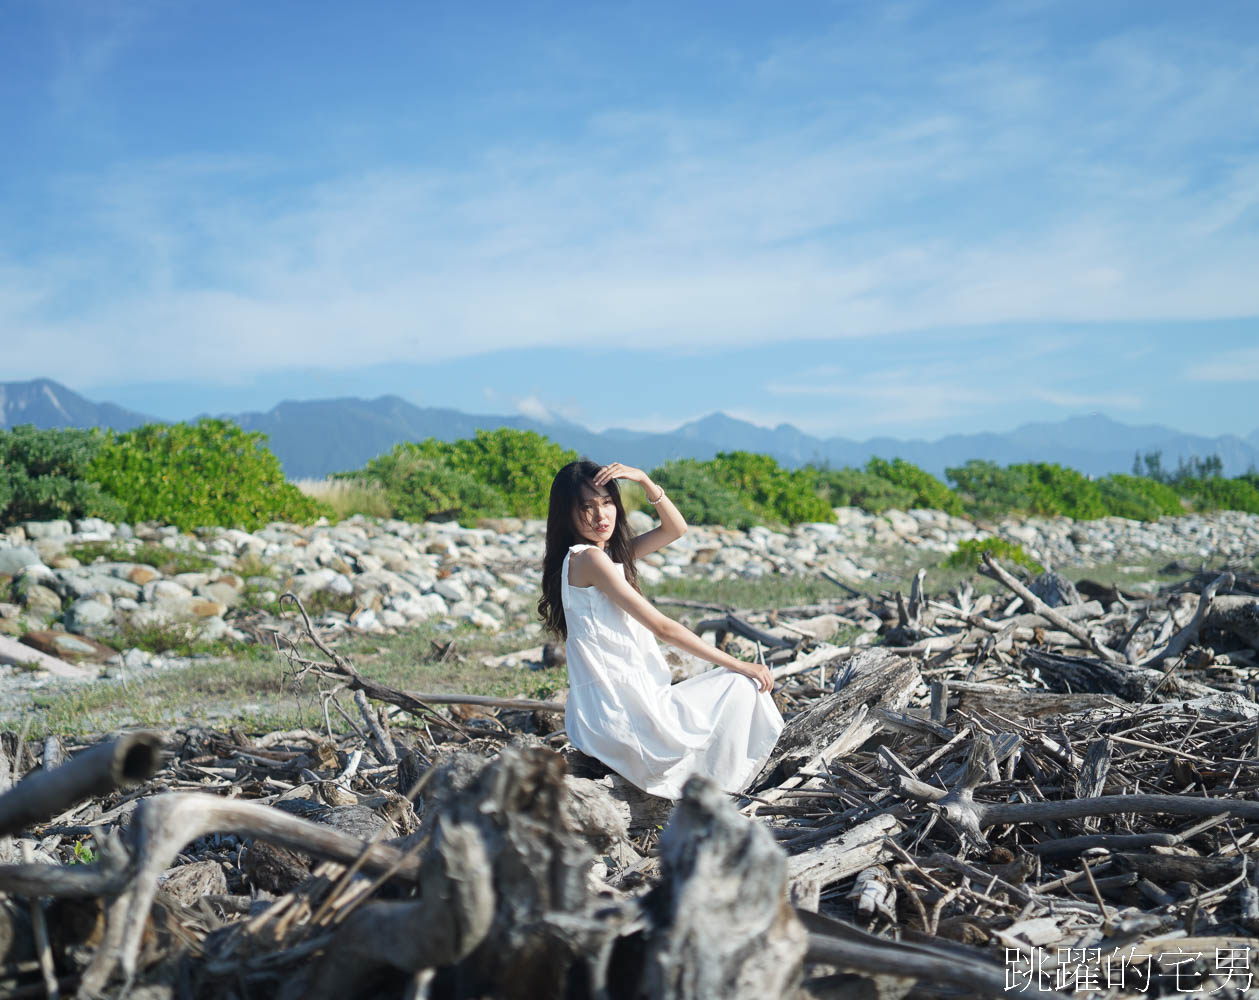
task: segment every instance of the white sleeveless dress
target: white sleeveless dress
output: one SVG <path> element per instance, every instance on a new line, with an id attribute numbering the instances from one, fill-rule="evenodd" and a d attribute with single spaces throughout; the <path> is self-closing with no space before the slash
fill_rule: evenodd
<path id="1" fill-rule="evenodd" d="M 728 792 L 741 792 L 758 772 L 777 741 L 784 723 L 770 693 L 759 691 L 753 679 L 720 667 L 671 686 L 671 673 L 652 633 L 595 587 L 573 587 L 569 581 L 570 554 L 592 546 L 581 544 L 571 547 L 563 562 L 561 597 L 567 625 L 566 655 L 570 687 L 564 717 L 569 741 L 581 752 L 597 759 L 645 791 L 664 798 L 679 799 L 684 782 L 693 774 L 706 775 Z"/>

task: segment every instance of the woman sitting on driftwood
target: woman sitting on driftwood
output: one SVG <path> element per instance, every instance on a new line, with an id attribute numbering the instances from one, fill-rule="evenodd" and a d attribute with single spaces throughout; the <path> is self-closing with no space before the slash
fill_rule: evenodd
<path id="1" fill-rule="evenodd" d="M 743 662 L 710 645 L 681 624 L 665 616 L 640 593 L 634 561 L 673 542 L 686 532 L 686 521 L 661 489 L 641 470 L 614 463 L 603 467 L 584 459 L 565 466 L 556 474 L 550 493 L 540 612 L 547 627 L 565 640 L 570 688 L 564 716 L 568 738 L 578 750 L 599 760 L 637 786 L 654 795 L 676 799 L 689 775 L 706 775 L 728 792 L 742 791 L 765 762 L 784 725 L 771 696 L 773 677 L 763 664 Z M 640 483 L 660 519 L 660 525 L 635 537 L 631 534 L 617 488 L 617 478 Z M 726 669 L 710 671 L 671 686 L 671 673 L 657 644 L 657 638 Z"/>

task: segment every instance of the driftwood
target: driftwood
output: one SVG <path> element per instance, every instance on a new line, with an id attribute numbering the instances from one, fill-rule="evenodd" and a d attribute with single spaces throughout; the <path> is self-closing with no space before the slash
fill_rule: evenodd
<path id="1" fill-rule="evenodd" d="M 1213 629 L 1232 634 L 1246 643 L 1251 649 L 1259 651 L 1259 601 L 1253 597 L 1235 596 L 1216 596 L 1213 601 L 1202 625 L 1203 629 Z"/>
<path id="2" fill-rule="evenodd" d="M 1101 644 L 1090 631 L 1049 606 L 1000 566 L 986 551 L 983 555 L 983 567 L 986 572 L 1020 597 L 1033 612 L 1049 621 L 1056 627 L 1075 637 L 1092 649 L 1105 660 L 1113 661 L 1121 659 L 1119 654 Z"/>
<path id="3" fill-rule="evenodd" d="M 8 734 L 0 742 L 0 782 L 28 775 L 0 799 L 0 815 L 44 787 L 7 828 L 30 861 L 1 868 L 0 929 L 0 991 L 108 995 L 195 982 L 198 995 L 350 997 L 753 996 L 1060 995 L 1107 966 L 1145 974 L 1166 995 L 1175 975 L 1145 953 L 1202 950 L 1192 986 L 1230 996 L 1208 958 L 1252 946 L 1259 920 L 1255 871 L 1259 721 L 1251 632 L 1259 578 L 1235 567 L 1232 593 L 1221 570 L 1146 595 L 1080 582 L 1077 602 L 1065 580 L 1044 579 L 979 595 L 968 586 L 937 596 L 919 572 L 905 596 L 866 593 L 778 612 L 708 607 L 771 650 L 785 734 L 748 793 L 732 797 L 695 778 L 678 804 L 648 796 L 564 743 L 561 694 L 552 701 L 404 692 L 364 679 L 333 642 L 308 628 L 315 653 L 277 638 L 293 675 L 317 679 L 329 711 L 320 730 L 258 735 L 193 728 L 173 733 L 142 788 L 99 788 L 74 799 L 45 790 L 108 752 Z M 90 836 L 96 863 L 66 865 L 73 847 Z M 835 621 L 849 628 L 842 647 L 822 641 Z M 1087 954 L 1067 970 L 1064 954 Z"/>
<path id="4" fill-rule="evenodd" d="M 154 734 L 139 732 L 125 735 L 94 747 L 60 766 L 35 772 L 0 797 L 0 834 L 10 834 L 51 817 L 86 797 L 105 794 L 115 789 L 136 784 L 152 776 L 160 764 L 161 740 Z"/>
<path id="5" fill-rule="evenodd" d="M 878 728 L 877 720 L 863 713 L 858 717 L 860 709 L 877 704 L 896 709 L 904 706 L 911 691 L 921 680 L 916 666 L 907 658 L 885 650 L 872 649 L 858 654 L 845 662 L 834 683 L 835 692 L 822 699 L 787 725 L 752 788 L 760 786 L 790 760 L 804 762 L 816 757 L 839 738 L 858 745 Z M 851 727 L 859 727 L 852 738 L 847 735 Z"/>

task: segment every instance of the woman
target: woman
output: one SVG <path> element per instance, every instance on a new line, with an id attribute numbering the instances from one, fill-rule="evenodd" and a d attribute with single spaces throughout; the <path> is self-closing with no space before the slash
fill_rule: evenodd
<path id="1" fill-rule="evenodd" d="M 657 610 L 639 591 L 634 561 L 673 542 L 687 531 L 685 520 L 665 494 L 643 471 L 616 463 L 603 467 L 584 459 L 563 467 L 551 486 L 540 609 L 545 625 L 565 639 L 570 687 L 565 713 L 566 733 L 577 750 L 596 758 L 648 793 L 676 799 L 690 774 L 706 775 L 727 791 L 741 792 L 756 774 L 776 742 L 784 723 L 771 697 L 772 676 L 764 664 L 746 663 L 726 654 Z M 640 483 L 660 519 L 660 525 L 635 537 L 630 532 L 616 485 L 617 478 Z M 671 674 L 655 640 L 659 639 L 722 667 L 671 687 Z"/>

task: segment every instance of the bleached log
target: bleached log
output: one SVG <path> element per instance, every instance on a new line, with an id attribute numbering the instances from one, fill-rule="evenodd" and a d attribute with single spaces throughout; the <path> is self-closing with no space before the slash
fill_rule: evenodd
<path id="1" fill-rule="evenodd" d="M 977 957 L 973 950 L 941 941 L 922 942 L 892 941 L 864 932 L 851 925 L 813 913 L 797 911 L 809 934 L 807 957 L 809 961 L 826 963 L 862 976 L 886 975 L 913 978 L 934 986 L 940 984 L 951 986 L 967 997 L 1007 997 L 1024 993 L 1048 1000 L 1069 1000 L 1063 993 L 1039 989 L 1040 984 L 1016 984 L 1008 989 L 1003 967 L 998 963 Z"/>
<path id="2" fill-rule="evenodd" d="M 1070 714 L 1096 708 L 1113 708 L 1118 702 L 1115 697 L 1099 694 L 1071 694 L 1041 691 L 1029 691 L 1002 685 L 956 680 L 949 680 L 947 684 L 949 695 L 957 694 L 957 708 L 981 712 L 989 710 L 1003 715 L 1030 718 Z"/>
<path id="3" fill-rule="evenodd" d="M 983 564 L 982 572 L 995 579 L 1014 593 L 1035 613 L 1046 619 L 1056 627 L 1074 636 L 1104 659 L 1112 662 L 1122 659 L 1119 654 L 1103 645 L 1089 630 L 1074 622 L 1046 604 L 996 562 L 989 552 L 982 554 Z"/>
<path id="4" fill-rule="evenodd" d="M 291 980 L 281 994 L 281 1000 L 333 1000 L 356 995 L 384 967 L 408 973 L 453 964 L 464 958 L 483 941 L 494 919 L 495 893 L 491 878 L 493 868 L 480 832 L 468 824 L 450 823 L 439 819 L 436 840 L 421 871 L 419 901 L 371 901 L 360 907 L 341 925 L 313 976 Z"/>
<path id="5" fill-rule="evenodd" d="M 1203 623 L 1203 628 L 1222 631 L 1232 634 L 1249 645 L 1251 649 L 1259 651 L 1259 598 L 1229 595 L 1215 597 Z"/>
<path id="6" fill-rule="evenodd" d="M 229 833 L 263 839 L 275 844 L 348 865 L 362 859 L 362 869 L 369 872 L 395 872 L 402 880 L 418 881 L 418 861 L 387 845 L 368 843 L 359 838 L 261 804 L 197 793 L 172 793 L 143 800 L 133 816 L 131 830 L 135 875 L 118 899 L 119 919 L 110 919 L 109 931 L 117 935 L 117 948 L 99 948 L 83 978 L 93 991 L 103 988 L 117 967 L 129 981 L 136 971 L 140 944 L 159 878 L 186 844 L 210 833 Z"/>
<path id="7" fill-rule="evenodd" d="M 1070 656 L 1039 649 L 1027 649 L 1020 662 L 1023 669 L 1035 669 L 1046 686 L 1058 692 L 1112 694 L 1125 701 L 1139 704 L 1150 698 L 1156 690 L 1164 697 L 1171 697 L 1178 693 L 1195 697 L 1203 697 L 1219 693 L 1214 688 L 1182 677 L 1167 677 L 1164 671 L 1118 662 L 1111 662 Z"/>
<path id="8" fill-rule="evenodd" d="M 15 833 L 57 815 L 81 800 L 142 782 L 156 772 L 161 762 L 161 738 L 154 733 L 136 732 L 123 735 L 85 750 L 55 769 L 32 771 L 20 782 L 0 797 L 0 835 Z"/>
<path id="9" fill-rule="evenodd" d="M 900 819 L 889 812 L 877 815 L 849 830 L 840 836 L 788 858 L 787 865 L 788 880 L 791 884 L 813 882 L 823 889 L 877 863 L 886 861 L 893 857 L 886 845 L 887 839 L 903 832 L 904 828 Z"/>
<path id="10" fill-rule="evenodd" d="M 837 673 L 835 692 L 791 720 L 785 727 L 761 772 L 749 788 L 758 789 L 784 762 L 795 761 L 801 764 L 819 755 L 854 724 L 855 710 L 858 706 L 879 706 L 896 710 L 904 708 L 911 693 L 921 681 L 917 666 L 908 658 L 888 649 L 871 648 L 835 665 Z"/>
<path id="11" fill-rule="evenodd" d="M 0 664 L 8 664 L 31 670 L 43 670 L 56 676 L 68 679 L 93 679 L 97 677 L 97 672 L 73 665 L 24 644 L 7 636 L 0 635 Z"/>
<path id="12" fill-rule="evenodd" d="M 1234 574 L 1225 572 L 1206 585 L 1200 594 L 1198 603 L 1194 613 L 1189 622 L 1171 638 L 1163 649 L 1143 662 L 1143 666 L 1150 666 L 1180 655 L 1198 636 L 1202 626 L 1208 615 L 1215 595 L 1219 589 L 1230 589 L 1234 582 Z"/>
<path id="13" fill-rule="evenodd" d="M 824 644 L 804 655 L 798 656 L 791 662 L 779 667 L 772 668 L 771 673 L 775 682 L 788 678 L 821 666 L 828 666 L 842 657 L 852 655 L 852 648 L 848 646 L 838 647 L 828 644 Z"/>
<path id="14" fill-rule="evenodd" d="M 686 1000 L 721 997 L 725 1000 L 756 1000 L 793 995 L 799 983 L 807 940 L 806 932 L 786 900 L 787 860 L 765 827 L 741 817 L 730 801 L 712 781 L 694 777 L 685 784 L 682 798 L 661 838 L 662 881 L 644 907 L 656 917 L 645 943 L 642 975 L 636 995 Z"/>

